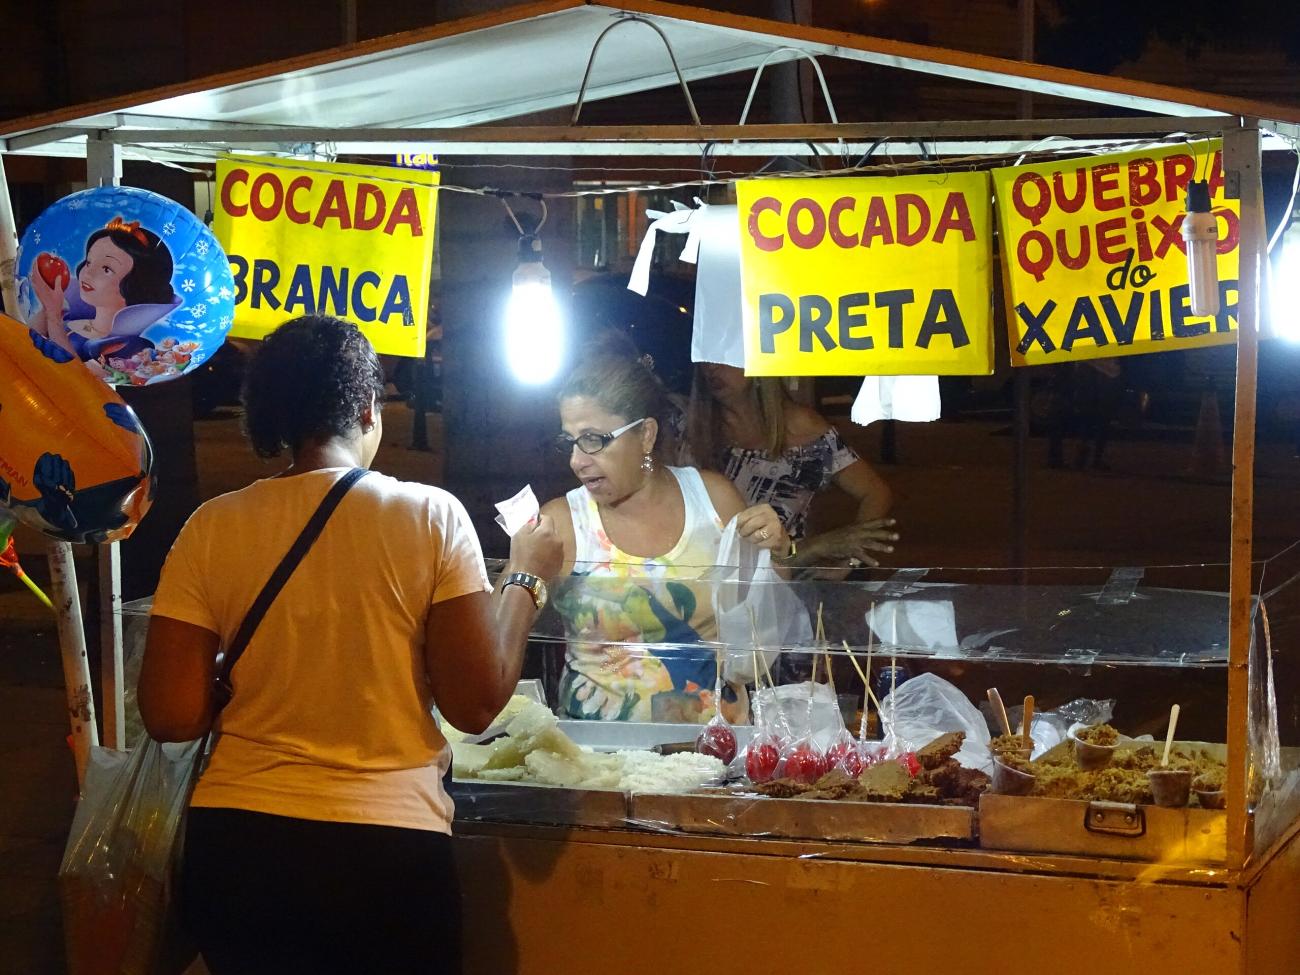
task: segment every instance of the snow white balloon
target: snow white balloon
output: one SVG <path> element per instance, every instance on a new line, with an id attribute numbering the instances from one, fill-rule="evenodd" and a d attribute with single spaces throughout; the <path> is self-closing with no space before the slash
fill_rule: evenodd
<path id="1" fill-rule="evenodd" d="M 81 360 L 92 373 L 115 385 L 142 385 L 176 378 L 206 360 L 222 344 L 234 316 L 233 282 L 225 255 L 210 231 L 187 210 L 156 193 L 125 187 L 103 187 L 68 196 L 45 211 L 24 233 L 19 258 L 20 312 L 49 357 Z"/>

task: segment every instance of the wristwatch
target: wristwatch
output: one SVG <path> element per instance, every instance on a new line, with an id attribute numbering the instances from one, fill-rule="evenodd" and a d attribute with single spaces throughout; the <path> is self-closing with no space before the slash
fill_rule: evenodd
<path id="1" fill-rule="evenodd" d="M 517 585 L 525 589 L 532 599 L 536 610 L 540 611 L 546 605 L 548 598 L 548 592 L 545 582 L 538 576 L 523 572 L 514 572 L 507 576 L 502 588 L 503 590 L 512 585 Z"/>

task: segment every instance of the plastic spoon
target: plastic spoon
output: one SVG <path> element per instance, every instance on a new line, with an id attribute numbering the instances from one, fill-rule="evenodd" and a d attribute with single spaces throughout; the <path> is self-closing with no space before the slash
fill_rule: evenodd
<path id="1" fill-rule="evenodd" d="M 1004 704 L 1001 698 L 1000 694 L 996 688 L 990 688 L 987 692 L 988 699 L 995 713 L 999 720 L 1004 733 L 1008 737 L 1012 737 L 1013 733 L 1009 722 L 1009 718 Z"/>
<path id="2" fill-rule="evenodd" d="M 1162 767 L 1167 766 L 1180 712 L 1180 705 L 1174 704 L 1171 709 L 1169 723 L 1166 740 L 1161 762 Z"/>

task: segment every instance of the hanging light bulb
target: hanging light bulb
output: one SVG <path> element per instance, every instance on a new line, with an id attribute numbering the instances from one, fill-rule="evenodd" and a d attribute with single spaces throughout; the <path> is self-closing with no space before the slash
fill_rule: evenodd
<path id="1" fill-rule="evenodd" d="M 553 291 L 549 272 L 543 264 L 541 243 L 535 234 L 523 234 L 519 242 L 519 263 L 513 275 L 512 290 L 505 312 L 505 339 L 507 363 L 517 380 L 528 385 L 540 385 L 553 379 L 559 370 L 564 357 L 564 324 Z"/>
<path id="2" fill-rule="evenodd" d="M 1186 212 L 1182 225 L 1182 236 L 1186 243 L 1192 315 L 1198 317 L 1210 317 L 1218 314 L 1220 306 L 1217 260 L 1217 244 L 1218 236 L 1217 219 L 1211 211 L 1208 181 L 1191 180 L 1187 185 Z"/>

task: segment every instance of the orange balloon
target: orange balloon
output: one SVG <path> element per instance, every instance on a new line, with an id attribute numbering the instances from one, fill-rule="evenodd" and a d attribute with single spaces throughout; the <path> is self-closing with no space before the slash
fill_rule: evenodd
<path id="1" fill-rule="evenodd" d="M 131 408 L 108 386 L 67 353 L 9 317 L 0 314 L 0 509 L 7 509 L 20 521 L 54 538 L 75 542 L 111 542 L 128 537 L 151 504 L 156 484 L 152 471 L 153 451 L 146 433 Z"/>

